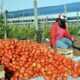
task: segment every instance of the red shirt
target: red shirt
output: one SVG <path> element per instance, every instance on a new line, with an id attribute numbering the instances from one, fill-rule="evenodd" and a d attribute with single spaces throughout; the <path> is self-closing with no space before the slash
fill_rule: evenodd
<path id="1" fill-rule="evenodd" d="M 68 32 L 67 28 L 63 30 L 65 31 L 61 34 L 60 34 L 59 34 L 58 30 L 60 27 L 58 23 L 59 22 L 56 22 L 51 25 L 50 36 L 50 42 L 51 46 L 54 46 L 55 48 L 56 44 L 56 40 L 60 38 L 57 38 L 60 36 L 58 35 L 63 35 L 61 36 L 64 37 L 71 39 L 72 37 Z"/>
<path id="2" fill-rule="evenodd" d="M 56 39 L 60 39 L 65 37 L 64 36 L 65 29 L 64 29 L 60 27 L 59 26 L 56 34 L 57 34 L 57 35 Z"/>

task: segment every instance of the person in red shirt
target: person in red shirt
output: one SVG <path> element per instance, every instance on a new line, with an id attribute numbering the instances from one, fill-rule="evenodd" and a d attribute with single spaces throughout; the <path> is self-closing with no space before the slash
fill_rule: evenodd
<path id="1" fill-rule="evenodd" d="M 74 38 L 68 31 L 68 27 L 67 29 L 65 18 L 64 20 L 65 16 L 64 14 L 60 14 L 58 18 L 55 23 L 52 23 L 50 31 L 50 41 L 51 47 L 55 49 L 58 48 L 70 48 L 73 44 Z"/>

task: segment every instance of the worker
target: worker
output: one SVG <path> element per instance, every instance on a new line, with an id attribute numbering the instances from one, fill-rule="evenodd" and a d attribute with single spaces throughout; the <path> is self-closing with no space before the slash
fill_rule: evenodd
<path id="1" fill-rule="evenodd" d="M 68 27 L 66 26 L 66 22 L 65 17 L 67 17 L 63 14 L 60 14 L 56 21 L 57 22 L 52 23 L 50 31 L 50 42 L 52 49 L 53 47 L 55 51 L 57 47 L 58 48 L 64 48 L 68 49 L 69 48 L 73 45 L 74 39 L 74 38 L 68 31 Z"/>

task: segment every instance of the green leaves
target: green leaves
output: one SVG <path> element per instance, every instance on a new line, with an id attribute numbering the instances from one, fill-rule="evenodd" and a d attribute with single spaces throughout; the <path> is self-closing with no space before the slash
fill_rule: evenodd
<path id="1" fill-rule="evenodd" d="M 5 27 L 4 24 L 4 17 L 1 13 L 0 16 L 0 38 L 4 38 Z"/>
<path id="2" fill-rule="evenodd" d="M 70 34 L 75 35 L 73 36 L 78 36 L 78 31 L 80 30 L 80 26 L 74 25 L 70 26 L 69 25 L 69 30 Z"/>
<path id="3" fill-rule="evenodd" d="M 35 30 L 34 26 L 32 26 L 29 28 L 26 26 L 16 25 L 12 24 L 14 25 L 9 25 L 8 32 L 7 31 L 8 35 L 8 38 L 14 38 L 22 40 L 30 39 L 34 39 L 35 37 Z"/>
<path id="4" fill-rule="evenodd" d="M 14 25 L 9 25 L 7 30 L 7 34 L 8 38 L 12 38 L 23 39 L 23 40 L 26 39 L 30 39 L 28 40 L 32 39 L 35 39 L 36 29 L 35 31 L 35 27 L 36 26 L 32 25 L 28 27 L 27 25 L 24 26 L 18 25 L 12 24 Z M 42 38 L 49 38 L 50 29 L 49 25 L 48 27 L 42 27 L 38 30 L 40 30 L 40 35 L 41 33 Z"/>

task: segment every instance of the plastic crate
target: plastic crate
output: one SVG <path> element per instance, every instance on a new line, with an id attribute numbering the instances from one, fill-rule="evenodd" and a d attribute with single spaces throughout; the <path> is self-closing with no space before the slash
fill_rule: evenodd
<path id="1" fill-rule="evenodd" d="M 73 56 L 73 49 L 69 49 L 57 48 L 57 52 L 62 55 L 66 57 L 73 58 L 74 54 Z"/>

